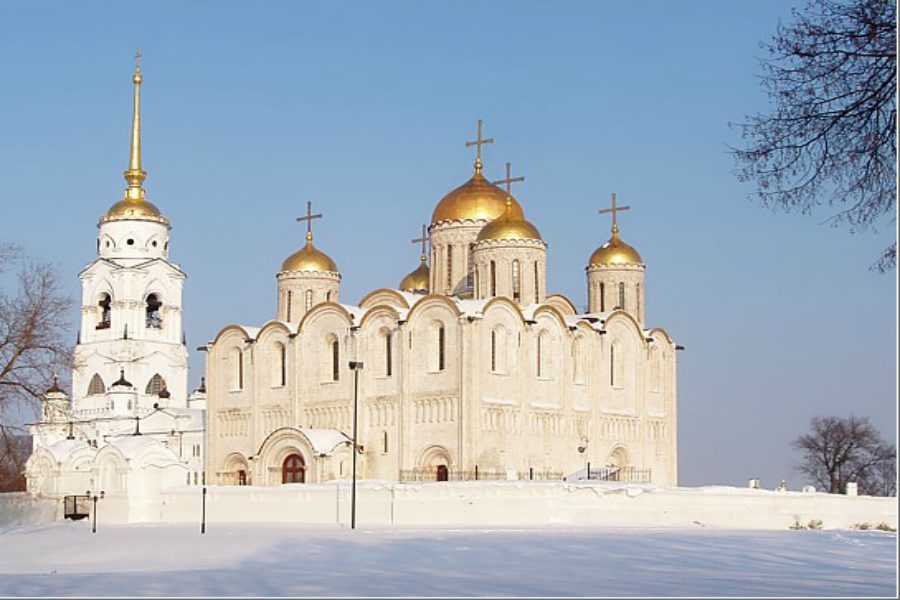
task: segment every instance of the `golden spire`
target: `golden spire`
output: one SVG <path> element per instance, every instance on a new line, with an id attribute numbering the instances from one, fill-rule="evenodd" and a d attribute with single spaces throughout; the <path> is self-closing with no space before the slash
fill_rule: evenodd
<path id="1" fill-rule="evenodd" d="M 612 238 L 613 242 L 618 241 L 618 235 L 619 229 L 617 223 L 617 212 L 621 211 L 630 210 L 630 206 L 619 207 L 616 203 L 616 193 L 612 193 L 612 207 L 610 208 L 602 209 L 598 211 L 599 214 L 612 213 Z"/>
<path id="2" fill-rule="evenodd" d="M 494 143 L 494 138 L 482 138 L 482 121 L 480 118 L 477 122 L 477 137 L 475 141 L 469 141 L 465 142 L 465 146 L 468 147 L 475 145 L 477 150 L 477 154 L 476 158 L 475 167 L 476 174 L 480 174 L 482 169 L 481 150 L 481 146 L 485 144 Z"/>
<path id="3" fill-rule="evenodd" d="M 130 159 L 129 168 L 123 175 L 128 184 L 126 198 L 135 201 L 143 200 L 145 193 L 142 184 L 146 178 L 146 172 L 141 169 L 141 133 L 140 110 L 140 89 L 142 78 L 140 67 L 141 55 L 138 51 L 135 56 L 135 69 L 133 77 L 134 88 L 133 111 L 133 119 L 131 137 Z"/>
<path id="4" fill-rule="evenodd" d="M 323 214 L 312 214 L 312 201 L 307 201 L 307 213 L 305 216 L 296 218 L 297 222 L 307 222 L 307 230 L 306 237 L 307 245 L 311 244 L 313 239 L 312 230 L 312 221 L 315 219 L 322 218 Z"/>
<path id="5" fill-rule="evenodd" d="M 427 251 L 424 245 L 428 243 L 428 236 L 425 234 L 428 232 L 428 228 L 424 225 L 422 225 L 422 237 L 414 239 L 409 243 L 414 244 L 422 243 L 422 254 L 421 258 L 423 263 L 428 260 L 428 256 L 426 254 Z"/>

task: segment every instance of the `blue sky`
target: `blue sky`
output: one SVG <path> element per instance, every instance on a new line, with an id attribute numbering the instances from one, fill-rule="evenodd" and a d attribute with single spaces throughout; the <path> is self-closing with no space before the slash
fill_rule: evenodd
<path id="1" fill-rule="evenodd" d="M 739 131 L 727 125 L 768 106 L 758 81 L 760 46 L 789 15 L 790 4 L 779 1 L 596 2 L 236 2 L 80 3 L 4 2 L 0 9 L 0 238 L 21 244 L 26 252 L 58 264 L 74 301 L 78 301 L 78 271 L 94 257 L 97 218 L 123 193 L 129 131 L 132 58 L 137 47 L 143 52 L 144 156 L 147 194 L 173 222 L 171 257 L 189 274 L 184 305 L 193 385 L 200 381 L 204 357 L 194 350 L 230 322 L 261 323 L 276 314 L 275 272 L 302 241 L 303 229 L 294 221 L 310 198 L 325 218 L 316 222 L 316 244 L 334 258 L 343 274 L 341 300 L 355 303 L 371 289 L 393 286 L 418 263 L 418 248 L 410 243 L 443 195 L 470 176 L 473 151 L 464 147 L 480 117 L 496 143 L 484 150 L 487 175 L 500 179 L 506 159 L 526 178 L 516 195 L 549 244 L 547 288 L 586 304 L 584 266 L 592 251 L 609 237 L 609 217 L 597 215 L 613 191 L 633 209 L 621 216 L 622 235 L 646 260 L 647 322 L 665 327 L 687 349 L 679 354 L 679 440 L 681 484 L 734 483 L 758 476 L 768 488 L 784 478 L 799 486 L 790 443 L 818 414 L 867 415 L 890 439 L 896 436 L 896 275 L 878 275 L 867 268 L 896 233 L 893 226 L 855 236 L 824 224 L 828 208 L 810 216 L 770 212 L 747 198 L 753 187 L 736 181 L 728 145 L 740 144 Z"/>

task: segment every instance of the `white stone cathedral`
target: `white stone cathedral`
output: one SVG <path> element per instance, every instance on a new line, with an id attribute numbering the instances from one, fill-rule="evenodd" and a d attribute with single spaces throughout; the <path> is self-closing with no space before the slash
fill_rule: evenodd
<path id="1" fill-rule="evenodd" d="M 513 179 L 507 166 L 506 190 L 485 179 L 481 157 L 482 136 L 479 122 L 475 168 L 473 177 L 436 203 L 428 232 L 431 268 L 424 247 L 420 265 L 395 288 L 375 289 L 355 305 L 340 302 L 341 273 L 333 260 L 313 245 L 310 223 L 316 217 L 308 209 L 306 245 L 286 259 L 277 273 L 278 315 L 260 326 L 228 325 L 207 346 L 208 427 L 207 468 L 209 483 L 271 485 L 349 478 L 355 414 L 360 478 L 393 481 L 432 480 L 597 478 L 671 485 L 677 484 L 676 345 L 664 329 L 645 325 L 644 264 L 638 252 L 620 239 L 615 213 L 628 207 L 612 206 L 612 237 L 586 261 L 588 311 L 580 313 L 570 299 L 546 292 L 546 243 L 509 190 Z"/>
<path id="2" fill-rule="evenodd" d="M 129 169 L 123 173 L 128 184 L 125 195 L 100 217 L 96 259 L 79 274 L 82 285 L 81 321 L 74 356 L 71 395 L 54 385 L 44 396 L 41 421 L 30 426 L 34 450 L 25 467 L 28 491 L 50 496 L 83 494 L 88 491 L 129 498 L 138 512 L 143 499 L 160 487 L 203 483 L 205 396 L 203 387 L 189 397 L 187 357 L 182 326 L 182 288 L 187 275 L 169 259 L 170 221 L 146 198 L 143 184 L 147 176 L 141 165 L 140 91 L 142 80 L 139 62 L 133 75 L 134 105 Z"/>

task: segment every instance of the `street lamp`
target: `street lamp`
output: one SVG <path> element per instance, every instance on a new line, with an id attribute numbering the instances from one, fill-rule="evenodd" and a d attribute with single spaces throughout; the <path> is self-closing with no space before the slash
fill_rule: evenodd
<path id="1" fill-rule="evenodd" d="M 354 373 L 353 417 L 352 442 L 352 476 L 351 499 L 351 529 L 355 529 L 356 517 L 356 490 L 357 468 L 358 428 L 358 391 L 359 371 L 363 369 L 363 361 L 349 361 L 349 367 Z"/>
<path id="2" fill-rule="evenodd" d="M 93 508 L 92 512 L 93 518 L 92 529 L 92 533 L 96 533 L 97 513 L 97 503 L 98 499 L 102 499 L 105 495 L 105 491 L 100 491 L 99 497 L 96 493 L 92 495 L 91 491 L 89 489 L 86 493 L 89 498 L 93 500 Z"/>
<path id="3" fill-rule="evenodd" d="M 579 453 L 583 454 L 586 452 L 589 441 L 589 438 L 586 436 L 582 436 L 582 444 L 577 449 Z M 590 462 L 589 459 L 586 463 L 586 477 L 589 481 L 591 477 L 590 474 Z"/>

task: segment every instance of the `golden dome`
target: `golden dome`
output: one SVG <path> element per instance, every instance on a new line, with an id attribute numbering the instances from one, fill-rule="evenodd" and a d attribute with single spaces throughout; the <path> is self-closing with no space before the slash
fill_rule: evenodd
<path id="1" fill-rule="evenodd" d="M 437 205 L 432 216 L 432 223 L 448 220 L 493 220 L 504 214 L 507 195 L 505 191 L 489 182 L 482 174 L 480 168 L 476 166 L 476 171 L 472 178 L 446 195 Z M 520 206 L 513 198 L 512 203 L 512 214 L 522 220 L 525 216 Z"/>
<path id="2" fill-rule="evenodd" d="M 161 219 L 161 214 L 158 208 L 150 202 L 143 199 L 134 199 L 126 197 L 112 205 L 105 215 L 106 219 L 116 219 L 141 218 L 148 217 L 154 219 Z"/>
<path id="3" fill-rule="evenodd" d="M 639 264 L 643 263 L 641 256 L 634 248 L 620 240 L 615 231 L 612 238 L 600 247 L 592 254 L 589 265 L 618 265 Z"/>
<path id="4" fill-rule="evenodd" d="M 405 276 L 401 282 L 399 288 L 400 290 L 409 292 L 428 291 L 430 286 L 430 272 L 423 255 L 419 267 Z"/>
<path id="5" fill-rule="evenodd" d="M 512 210 L 512 206 L 510 203 L 509 208 L 503 215 L 484 226 L 479 233 L 476 241 L 493 240 L 543 240 L 536 227 L 522 217 L 516 217 Z"/>
<path id="6" fill-rule="evenodd" d="M 281 271 L 301 271 L 338 272 L 337 267 L 333 260 L 324 253 L 315 248 L 312 243 L 311 237 L 308 237 L 306 245 L 302 249 L 288 257 L 283 263 Z"/>

